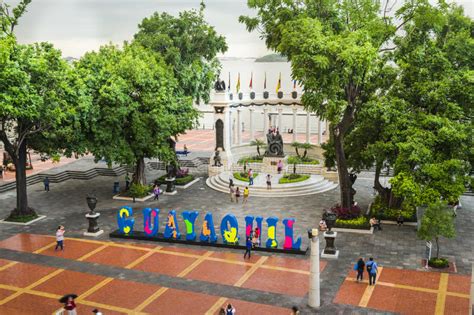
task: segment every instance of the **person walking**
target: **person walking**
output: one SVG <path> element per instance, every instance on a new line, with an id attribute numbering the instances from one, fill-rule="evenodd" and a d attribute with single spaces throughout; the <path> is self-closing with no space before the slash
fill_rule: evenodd
<path id="1" fill-rule="evenodd" d="M 357 271 L 357 281 L 362 281 L 363 279 L 363 275 L 364 271 L 365 263 L 363 259 L 364 258 L 359 258 L 359 259 L 356 263 L 353 269 Z"/>
<path id="2" fill-rule="evenodd" d="M 241 203 L 245 204 L 247 203 L 249 195 L 249 188 L 247 187 L 245 187 L 243 193 L 243 202 Z"/>
<path id="3" fill-rule="evenodd" d="M 235 194 L 235 190 L 233 185 L 232 184 L 229 188 L 230 200 L 232 202 L 234 202 Z"/>
<path id="4" fill-rule="evenodd" d="M 266 178 L 267 190 L 270 190 L 271 188 L 271 175 L 269 174 L 267 174 Z"/>
<path id="5" fill-rule="evenodd" d="M 277 170 L 278 174 L 281 174 L 283 167 L 283 163 L 280 159 L 277 165 Z"/>
<path id="6" fill-rule="evenodd" d="M 59 247 L 62 251 L 64 248 L 64 243 L 63 245 L 64 239 L 64 235 L 65 231 L 64 226 L 60 225 L 61 226 L 58 226 L 56 233 L 56 239 L 57 243 L 55 248 L 55 252 Z"/>
<path id="7" fill-rule="evenodd" d="M 244 260 L 246 257 L 248 253 L 249 260 L 251 256 L 252 242 L 250 237 L 247 237 L 246 242 L 246 250 L 244 254 Z"/>
<path id="8" fill-rule="evenodd" d="M 298 315 L 300 314 L 299 310 L 297 306 L 293 306 L 292 309 L 291 315 Z"/>
<path id="9" fill-rule="evenodd" d="M 377 272 L 378 266 L 377 264 L 371 256 L 366 264 L 366 268 L 369 275 L 369 285 L 375 285 Z"/>
<path id="10" fill-rule="evenodd" d="M 237 187 L 235 193 L 235 197 L 236 203 L 239 203 L 240 193 L 241 193 L 239 187 Z"/>
<path id="11" fill-rule="evenodd" d="M 44 186 L 44 190 L 48 192 L 50 191 L 49 181 L 49 177 L 46 176 L 43 181 Z"/>
<path id="12" fill-rule="evenodd" d="M 251 170 L 250 168 L 248 173 L 249 181 L 249 186 L 252 186 L 254 183 L 254 176 L 252 168 Z"/>
<path id="13" fill-rule="evenodd" d="M 225 311 L 226 313 L 224 314 L 229 315 L 234 315 L 236 311 L 234 307 L 229 303 L 228 304 Z"/>
<path id="14" fill-rule="evenodd" d="M 155 184 L 153 190 L 154 196 L 154 200 L 159 200 L 159 198 L 160 190 L 159 185 Z"/>
<path id="15" fill-rule="evenodd" d="M 70 296 L 65 304 L 64 310 L 65 309 L 68 313 L 68 315 L 77 315 L 76 306 L 74 299 L 72 296 Z"/>

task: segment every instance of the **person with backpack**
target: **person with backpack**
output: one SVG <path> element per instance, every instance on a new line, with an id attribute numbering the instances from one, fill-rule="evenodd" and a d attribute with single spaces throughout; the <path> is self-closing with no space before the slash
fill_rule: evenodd
<path id="1" fill-rule="evenodd" d="M 250 237 L 247 237 L 246 242 L 246 250 L 244 254 L 244 260 L 246 257 L 248 253 L 249 260 L 251 256 L 251 250 L 253 245 Z"/>
<path id="2" fill-rule="evenodd" d="M 49 178 L 46 176 L 43 181 L 44 186 L 44 190 L 47 192 L 51 191 L 50 190 L 49 182 Z"/>
<path id="3" fill-rule="evenodd" d="M 236 311 L 234 307 L 229 303 L 228 304 L 225 311 L 227 312 L 224 314 L 229 315 L 234 315 Z"/>
<path id="4" fill-rule="evenodd" d="M 378 266 L 377 264 L 371 256 L 369 259 L 369 262 L 366 263 L 366 268 L 369 275 L 369 285 L 375 285 L 377 272 Z"/>
<path id="5" fill-rule="evenodd" d="M 354 270 L 357 271 L 357 281 L 362 281 L 363 279 L 363 275 L 364 271 L 365 263 L 363 259 L 364 258 L 359 258 L 359 259 L 354 266 Z"/>

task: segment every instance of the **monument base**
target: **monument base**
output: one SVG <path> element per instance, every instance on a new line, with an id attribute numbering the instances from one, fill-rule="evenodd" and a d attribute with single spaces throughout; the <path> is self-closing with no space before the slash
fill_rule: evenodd
<path id="1" fill-rule="evenodd" d="M 83 235 L 86 236 L 95 237 L 99 236 L 104 233 L 104 230 L 100 230 L 98 231 L 93 233 L 89 232 L 84 232 Z"/>
<path id="2" fill-rule="evenodd" d="M 263 158 L 262 165 L 262 172 L 264 173 L 273 174 L 277 174 L 278 172 L 278 166 L 277 166 L 279 161 L 282 161 L 283 165 L 282 173 L 284 173 L 287 169 L 288 165 L 287 164 L 288 157 L 286 156 L 280 156 L 282 157 L 275 156 L 269 157 L 271 156 L 266 156 Z"/>

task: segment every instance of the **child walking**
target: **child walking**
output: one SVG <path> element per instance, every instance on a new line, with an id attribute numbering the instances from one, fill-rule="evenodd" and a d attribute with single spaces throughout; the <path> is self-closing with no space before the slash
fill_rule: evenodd
<path id="1" fill-rule="evenodd" d="M 62 251 L 64 248 L 64 243 L 63 245 L 64 239 L 64 235 L 65 231 L 64 226 L 60 225 L 61 226 L 58 226 L 56 233 L 56 239 L 57 243 L 55 249 L 55 251 L 58 250 L 59 246 L 60 247 Z"/>

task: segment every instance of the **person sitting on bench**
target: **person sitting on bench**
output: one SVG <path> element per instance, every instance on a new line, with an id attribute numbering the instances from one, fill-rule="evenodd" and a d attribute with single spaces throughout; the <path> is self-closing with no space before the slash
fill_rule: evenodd
<path id="1" fill-rule="evenodd" d="M 376 228 L 378 228 L 378 230 L 382 230 L 380 220 L 378 220 L 374 217 L 372 217 L 369 222 L 372 228 L 373 226 L 374 230 Z"/>

